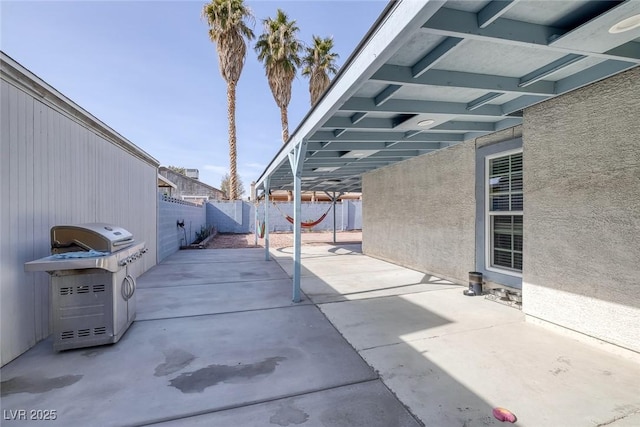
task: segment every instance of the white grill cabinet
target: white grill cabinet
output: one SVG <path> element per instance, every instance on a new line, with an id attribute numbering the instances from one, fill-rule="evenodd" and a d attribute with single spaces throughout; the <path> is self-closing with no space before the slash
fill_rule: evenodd
<path id="1" fill-rule="evenodd" d="M 132 234 L 120 227 L 103 223 L 54 226 L 51 230 L 51 256 L 25 263 L 25 271 L 45 271 L 50 274 L 52 315 L 53 319 L 53 347 L 55 351 L 115 343 L 122 337 L 135 318 L 136 312 L 135 295 L 137 274 L 140 270 L 137 264 L 147 250 L 144 243 L 135 243 Z"/>

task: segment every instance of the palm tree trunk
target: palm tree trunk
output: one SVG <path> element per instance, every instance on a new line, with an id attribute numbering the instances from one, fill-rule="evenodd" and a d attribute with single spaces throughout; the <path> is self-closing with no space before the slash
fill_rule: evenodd
<path id="1" fill-rule="evenodd" d="M 281 114 L 282 132 L 283 144 L 286 144 L 289 138 L 288 126 L 288 122 L 287 109 L 286 107 L 280 109 Z"/>
<path id="2" fill-rule="evenodd" d="M 236 92 L 236 84 L 233 82 L 227 82 L 228 117 L 229 151 L 230 163 L 229 195 L 228 196 L 230 200 L 237 200 L 237 164 L 236 133 L 235 114 Z"/>
<path id="3" fill-rule="evenodd" d="M 289 138 L 288 127 L 288 121 L 287 108 L 285 107 L 280 109 L 281 113 L 282 132 L 283 144 L 286 144 Z M 290 190 L 288 190 L 287 194 L 287 198 L 288 202 L 293 200 L 293 192 Z"/>

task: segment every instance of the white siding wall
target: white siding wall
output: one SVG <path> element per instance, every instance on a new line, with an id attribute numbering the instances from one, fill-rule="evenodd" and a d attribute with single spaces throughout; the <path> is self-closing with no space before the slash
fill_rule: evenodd
<path id="1" fill-rule="evenodd" d="M 136 147 L 126 150 L 128 142 L 122 139 L 115 142 L 93 118 L 84 116 L 72 107 L 66 112 L 63 106 L 68 100 L 55 99 L 51 102 L 51 92 L 44 98 L 5 76 L 3 69 L 0 93 L 1 98 L 0 215 L 0 301 L 1 366 L 7 363 L 49 335 L 49 276 L 45 273 L 25 273 L 23 263 L 49 255 L 49 230 L 55 224 L 94 222 L 105 222 L 120 225 L 132 232 L 137 241 L 145 241 L 149 250 L 145 259 L 145 271 L 156 263 L 156 242 L 157 202 L 156 195 L 157 163 L 154 159 L 132 154 Z"/>

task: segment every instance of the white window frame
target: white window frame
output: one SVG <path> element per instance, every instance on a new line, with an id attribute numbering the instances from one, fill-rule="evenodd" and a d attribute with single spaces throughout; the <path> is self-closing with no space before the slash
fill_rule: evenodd
<path id="1" fill-rule="evenodd" d="M 522 273 L 514 270 L 492 266 L 491 263 L 493 251 L 492 250 L 492 244 L 493 236 L 491 232 L 491 221 L 493 216 L 508 215 L 523 215 L 523 211 L 511 211 L 491 212 L 489 208 L 490 206 L 490 185 L 489 181 L 490 173 L 490 161 L 496 158 L 505 157 L 523 152 L 522 148 L 519 148 L 511 150 L 505 151 L 485 156 L 485 174 L 484 178 L 485 192 L 485 270 L 522 278 Z"/>

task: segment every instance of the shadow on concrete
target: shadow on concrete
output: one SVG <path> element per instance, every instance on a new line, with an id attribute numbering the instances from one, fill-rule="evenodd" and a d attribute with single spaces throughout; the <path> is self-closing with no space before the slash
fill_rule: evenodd
<path id="1" fill-rule="evenodd" d="M 302 290 L 306 298 L 316 304 L 338 330 L 380 376 L 385 385 L 427 426 L 477 426 L 502 425 L 492 414 L 494 407 L 506 407 L 516 414 L 520 426 L 560 425 L 567 426 L 603 425 L 630 425 L 640 412 L 640 399 L 635 381 L 640 375 L 640 365 L 525 322 L 521 311 L 481 298 L 463 296 L 461 287 L 445 280 L 351 252 L 345 257 L 331 245 L 323 247 L 303 247 L 303 262 Z M 284 270 L 290 274 L 292 259 L 285 256 L 286 251 L 273 251 Z"/>
<path id="2" fill-rule="evenodd" d="M 36 420 L 18 420 L 22 410 L 54 410 L 56 419 L 47 421 L 47 425 L 74 426 L 112 426 L 157 424 L 222 426 L 291 425 L 303 423 L 310 425 L 394 426 L 417 427 L 419 423 L 380 381 L 377 375 L 343 338 L 316 306 L 309 304 L 292 304 L 290 298 L 291 282 L 277 263 L 264 261 L 264 252 L 258 249 L 186 251 L 176 254 L 140 277 L 137 298 L 139 317 L 117 344 L 71 350 L 59 353 L 53 352 L 51 340 L 44 341 L 2 368 L 2 408 L 10 419 L 4 419 L 2 425 L 25 425 L 42 423 Z M 260 276 L 244 281 L 248 272 L 260 272 Z"/>

